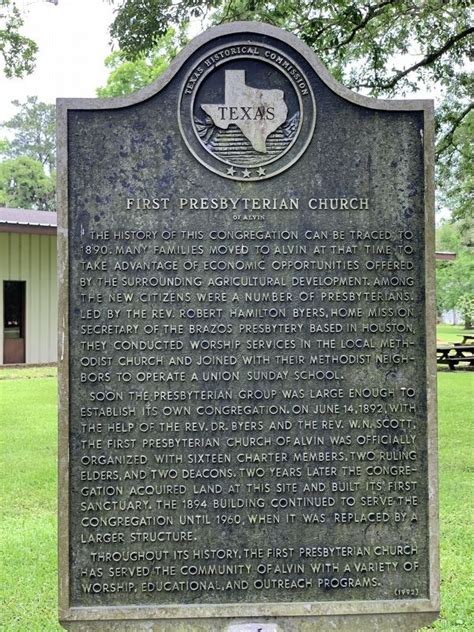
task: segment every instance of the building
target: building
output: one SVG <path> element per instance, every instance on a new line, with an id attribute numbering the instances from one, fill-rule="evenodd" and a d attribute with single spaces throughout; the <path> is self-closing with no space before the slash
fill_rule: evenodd
<path id="1" fill-rule="evenodd" d="M 56 238 L 57 224 L 56 213 L 21 209 L 0 208 L 0 364 L 25 363 L 32 364 L 56 362 L 57 356 L 57 287 Z"/>

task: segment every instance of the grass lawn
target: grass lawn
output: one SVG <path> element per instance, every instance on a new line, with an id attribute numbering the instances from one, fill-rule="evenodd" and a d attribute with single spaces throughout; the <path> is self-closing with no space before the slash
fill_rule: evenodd
<path id="1" fill-rule="evenodd" d="M 26 380 L 36 378 L 57 377 L 57 367 L 52 365 L 45 365 L 29 367 L 26 369 L 18 365 L 14 365 L 12 366 L 4 366 L 0 367 L 0 380 L 11 379 L 21 379 Z"/>
<path id="2" fill-rule="evenodd" d="M 464 325 L 460 325 L 438 324 L 437 327 L 437 338 L 438 342 L 445 343 L 461 343 L 462 337 L 466 334 L 473 334 L 474 332 L 471 330 L 465 330 Z"/>
<path id="3" fill-rule="evenodd" d="M 56 377 L 43 377 L 47 373 L 51 374 L 51 366 L 41 369 L 0 369 L 0 401 L 2 508 L 0 523 L 0 602 L 4 611 L 0 613 L 0 629 L 22 632 L 46 632 L 63 629 L 55 622 L 56 598 L 56 443 Z M 19 379 L 17 371 L 22 371 L 26 378 Z M 9 374 L 12 379 L 3 379 Z"/>
<path id="4" fill-rule="evenodd" d="M 51 366 L 43 369 L 0 369 L 0 400 L 2 491 L 0 570 L 0 629 L 10 632 L 48 632 L 62 629 L 56 621 L 56 379 Z M 439 396 L 439 415 L 441 532 L 442 617 L 434 626 L 435 630 L 472 632 L 474 628 L 472 581 L 474 575 L 472 509 L 474 471 L 472 453 L 474 428 L 472 421 L 474 372 L 438 372 Z"/>

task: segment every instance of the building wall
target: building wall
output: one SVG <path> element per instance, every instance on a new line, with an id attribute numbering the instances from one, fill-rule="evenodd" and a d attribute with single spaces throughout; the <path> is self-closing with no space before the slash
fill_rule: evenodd
<path id="1" fill-rule="evenodd" d="M 26 281 L 26 363 L 48 363 L 57 361 L 57 289 L 56 236 L 19 233 L 0 233 L 0 364 L 3 363 L 3 333 L 4 329 L 3 318 L 3 281 Z"/>

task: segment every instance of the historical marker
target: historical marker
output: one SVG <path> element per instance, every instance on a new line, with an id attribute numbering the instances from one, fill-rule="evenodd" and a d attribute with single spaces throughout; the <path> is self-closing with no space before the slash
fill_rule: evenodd
<path id="1" fill-rule="evenodd" d="M 60 620 L 69 630 L 159 630 L 295 632 L 331 629 L 415 629 L 435 619 L 438 609 L 433 274 L 432 103 L 428 101 L 380 101 L 361 97 L 338 85 L 306 46 L 284 31 L 255 23 L 239 23 L 210 30 L 192 42 L 156 83 L 131 97 L 108 100 L 63 100 L 59 101 L 61 306 L 60 571 Z"/>

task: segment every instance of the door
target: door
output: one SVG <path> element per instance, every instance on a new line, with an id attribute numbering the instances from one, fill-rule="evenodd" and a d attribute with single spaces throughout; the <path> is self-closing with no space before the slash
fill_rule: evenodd
<path id="1" fill-rule="evenodd" d="M 8 364 L 25 363 L 26 352 L 25 339 L 25 334 L 26 324 L 25 320 L 26 310 L 26 281 L 4 281 L 3 287 L 4 295 L 4 330 L 3 334 L 4 340 L 4 356 L 3 360 L 4 364 Z"/>

